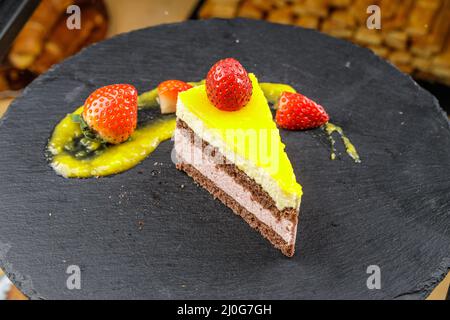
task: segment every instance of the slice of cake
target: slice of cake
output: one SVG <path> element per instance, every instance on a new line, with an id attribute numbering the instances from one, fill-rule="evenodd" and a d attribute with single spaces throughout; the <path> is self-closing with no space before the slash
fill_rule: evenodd
<path id="1" fill-rule="evenodd" d="M 258 231 L 287 256 L 294 255 L 299 210 L 302 192 L 301 186 L 297 182 L 292 166 L 287 155 L 267 102 L 255 76 L 245 72 L 250 88 L 250 95 L 245 99 L 233 96 L 233 91 L 239 93 L 240 88 L 229 85 L 224 89 L 217 85 L 218 93 L 207 92 L 208 80 L 206 84 L 182 92 L 178 95 L 177 110 L 177 125 L 175 133 L 175 148 L 177 159 L 177 168 L 184 171 L 200 185 L 239 215 L 252 227 Z M 228 107 L 218 100 L 223 95 L 226 99 L 225 103 L 231 102 L 236 104 L 236 108 Z M 221 75 L 225 71 L 221 68 Z M 211 100 L 218 103 L 213 104 Z"/>

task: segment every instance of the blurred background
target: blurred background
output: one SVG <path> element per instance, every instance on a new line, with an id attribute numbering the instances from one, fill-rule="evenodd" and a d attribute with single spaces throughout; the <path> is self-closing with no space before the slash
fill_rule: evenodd
<path id="1" fill-rule="evenodd" d="M 332 36 L 347 40 L 370 49 L 376 54 L 392 63 L 403 72 L 411 75 L 424 87 L 437 96 L 446 111 L 450 113 L 450 0 L 46 0 L 38 1 L 30 10 L 20 10 L 18 17 L 13 16 L 17 12 L 7 5 L 8 1 L 29 2 L 25 0 L 0 0 L 0 19 L 15 20 L 23 18 L 24 22 L 8 44 L 1 42 L 0 81 L 0 118 L 11 102 L 35 78 L 48 70 L 53 65 L 76 53 L 88 45 L 120 33 L 163 23 L 177 22 L 190 19 L 229 18 L 240 17 L 293 25 L 319 30 Z M 2 274 L 0 269 L 0 299 L 21 299 L 25 298 Z M 378 5 L 381 9 L 381 30 L 370 30 L 366 27 L 367 9 L 371 5 Z M 81 29 L 69 30 L 66 25 L 67 7 L 74 4 L 81 8 Z M 445 297 L 448 285 L 443 284 L 434 293 L 433 298 Z M 5 29 L 5 23 L 0 20 L 0 28 Z M 0 38 L 6 36 L 0 29 Z"/>

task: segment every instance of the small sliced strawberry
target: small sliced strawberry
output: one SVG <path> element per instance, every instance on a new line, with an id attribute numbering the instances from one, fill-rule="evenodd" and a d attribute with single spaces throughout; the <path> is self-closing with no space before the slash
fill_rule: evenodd
<path id="1" fill-rule="evenodd" d="M 118 144 L 127 140 L 133 133 L 137 125 L 137 91 L 134 86 L 127 84 L 116 84 L 103 87 L 96 90 L 89 96 L 85 102 L 82 115 L 84 120 L 91 130 L 104 141 L 114 144 Z"/>
<path id="2" fill-rule="evenodd" d="M 208 98 L 214 106 L 221 110 L 228 111 L 235 111 L 240 109 L 248 103 L 252 95 L 252 84 L 247 72 L 240 62 L 232 58 L 228 58 L 219 61 L 211 67 L 207 75 L 206 82 L 206 90 Z"/>
<path id="3" fill-rule="evenodd" d="M 159 84 L 157 89 L 159 98 L 159 102 L 161 110 L 161 113 L 165 114 L 170 113 L 174 113 L 176 110 L 177 99 L 179 93 L 188 90 L 193 86 L 180 80 L 168 80 Z"/>
<path id="4" fill-rule="evenodd" d="M 276 122 L 279 127 L 290 130 L 305 130 L 320 127 L 329 121 L 329 117 L 323 107 L 303 95 L 298 93 L 284 92 L 279 99 L 276 114 Z"/>

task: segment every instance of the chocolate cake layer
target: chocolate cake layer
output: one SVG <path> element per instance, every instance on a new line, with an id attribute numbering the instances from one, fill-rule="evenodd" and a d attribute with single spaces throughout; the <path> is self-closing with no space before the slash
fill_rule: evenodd
<path id="1" fill-rule="evenodd" d="M 201 142 L 201 147 L 204 152 L 206 148 L 210 154 L 204 153 L 206 157 L 213 157 L 216 163 L 216 168 L 225 172 L 235 180 L 238 184 L 242 186 L 251 194 L 252 200 L 258 203 L 263 207 L 271 212 L 273 216 L 279 219 L 288 219 L 297 224 L 298 216 L 298 211 L 294 208 L 286 208 L 280 211 L 276 206 L 275 202 L 272 198 L 261 186 L 248 176 L 234 164 L 229 161 L 220 153 L 218 149 L 212 146 L 207 142 L 200 138 L 196 134 L 184 121 L 177 119 L 177 130 L 179 130 L 190 139 L 191 143 Z"/>
<path id="2" fill-rule="evenodd" d="M 271 228 L 262 222 L 253 214 L 247 210 L 231 197 L 215 185 L 212 181 L 207 178 L 195 168 L 191 165 L 186 163 L 178 163 L 177 168 L 185 172 L 210 193 L 212 194 L 214 198 L 218 199 L 227 206 L 232 209 L 234 213 L 242 217 L 251 227 L 260 232 L 262 236 L 271 242 L 273 246 L 279 249 L 284 254 L 289 257 L 293 256 L 295 249 L 295 243 L 289 244 Z M 295 214 L 295 220 L 297 217 Z"/>

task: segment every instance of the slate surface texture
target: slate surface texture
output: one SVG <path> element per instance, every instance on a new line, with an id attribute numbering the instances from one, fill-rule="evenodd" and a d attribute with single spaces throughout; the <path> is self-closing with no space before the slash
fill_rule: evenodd
<path id="1" fill-rule="evenodd" d="M 0 265 L 20 289 L 29 297 L 38 299 L 107 298 L 288 298 L 423 299 L 449 271 L 450 261 L 450 125 L 436 99 L 405 75 L 367 50 L 310 30 L 247 20 L 210 20 L 160 26 L 121 35 L 87 48 L 35 80 L 13 104 L 0 123 Z M 43 151 L 54 126 L 68 113 L 78 107 L 95 88 L 112 83 L 132 83 L 142 93 L 166 79 L 200 80 L 216 60 L 229 56 L 237 58 L 262 81 L 288 83 L 326 107 L 334 123 L 341 125 L 361 154 L 362 164 L 354 164 L 337 142 L 341 156 L 331 162 L 328 140 L 320 129 L 306 132 L 281 132 L 298 179 L 304 187 L 296 255 L 291 259 L 284 257 L 228 209 L 176 169 L 170 158 L 173 142 L 166 141 L 142 164 L 123 174 L 101 179 L 69 180 L 57 176 L 47 164 Z M 67 290 L 67 270 L 71 264 L 81 267 L 81 290 Z M 366 285 L 369 265 L 378 265 L 381 271 L 381 290 L 369 290 Z"/>

